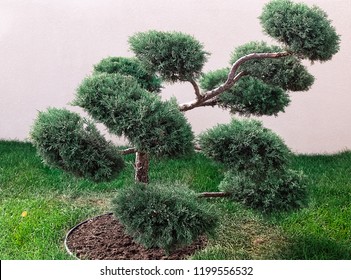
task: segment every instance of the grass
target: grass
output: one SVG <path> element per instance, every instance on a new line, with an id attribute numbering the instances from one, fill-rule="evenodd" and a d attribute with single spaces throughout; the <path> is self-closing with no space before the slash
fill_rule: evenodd
<path id="1" fill-rule="evenodd" d="M 351 152 L 345 152 L 335 155 L 295 156 L 293 164 L 295 169 L 303 170 L 309 179 L 309 206 L 298 211 L 286 213 L 277 213 L 266 216 L 225 199 L 211 199 L 212 203 L 216 204 L 222 216 L 216 239 L 211 239 L 207 248 L 195 254 L 192 258 L 197 259 L 351 259 Z M 72 177 L 58 170 L 50 169 L 42 164 L 31 144 L 12 141 L 0 141 L 0 259 L 70 259 L 64 248 L 63 243 L 66 232 L 79 222 L 93 216 L 110 210 L 110 201 L 119 189 L 133 182 L 133 156 L 128 156 L 126 168 L 117 180 L 112 182 L 99 184 Z M 216 191 L 223 174 L 222 166 L 207 159 L 200 154 L 194 156 L 173 160 L 152 161 L 151 166 L 150 179 L 164 181 L 182 181 L 198 192 L 209 191 Z M 20 216 L 25 210 L 28 214 L 24 217 Z"/>

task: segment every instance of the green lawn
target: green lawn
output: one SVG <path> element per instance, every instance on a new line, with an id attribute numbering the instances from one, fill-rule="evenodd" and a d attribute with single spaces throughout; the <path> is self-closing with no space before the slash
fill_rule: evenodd
<path id="1" fill-rule="evenodd" d="M 216 239 L 211 239 L 208 248 L 193 255 L 194 259 L 351 259 L 351 152 L 344 152 L 336 155 L 296 156 L 293 163 L 295 169 L 302 169 L 309 178 L 309 206 L 298 211 L 286 213 L 277 213 L 267 216 L 243 207 L 224 199 L 211 199 L 212 203 L 216 204 L 222 216 Z M 118 179 L 109 183 L 96 183 L 74 178 L 60 171 L 44 167 L 31 144 L 11 141 L 0 141 L 0 259 L 71 259 L 64 249 L 63 242 L 66 232 L 77 223 L 95 215 L 110 211 L 110 201 L 118 190 L 133 181 L 133 156 L 128 156 L 125 170 Z M 150 180 L 182 181 L 198 192 L 209 191 L 217 191 L 216 187 L 222 178 L 222 166 L 207 159 L 199 153 L 192 157 L 174 160 L 152 161 Z M 27 216 L 20 215 L 27 210 Z"/>

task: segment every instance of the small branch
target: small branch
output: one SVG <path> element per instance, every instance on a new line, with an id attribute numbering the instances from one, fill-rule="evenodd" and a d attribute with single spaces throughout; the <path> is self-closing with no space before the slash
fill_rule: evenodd
<path id="1" fill-rule="evenodd" d="M 203 198 L 218 197 L 229 197 L 230 195 L 230 193 L 224 192 L 202 192 L 204 193 L 199 193 L 198 196 L 199 198 Z"/>
<path id="2" fill-rule="evenodd" d="M 119 150 L 120 154 L 125 155 L 136 153 L 136 149 L 134 148 L 130 148 L 123 150 L 120 151 Z"/>
<path id="3" fill-rule="evenodd" d="M 227 80 L 220 86 L 201 95 L 201 99 L 196 99 L 190 102 L 179 105 L 180 111 L 187 111 L 193 109 L 197 107 L 206 106 L 206 101 L 212 99 L 225 91 L 229 89 L 242 77 L 249 74 L 243 71 L 237 73 L 240 66 L 244 63 L 251 60 L 257 59 L 276 58 L 281 58 L 292 54 L 288 52 L 277 52 L 275 53 L 252 53 L 247 55 L 240 58 L 232 65 L 231 69 L 228 74 Z"/>
<path id="4" fill-rule="evenodd" d="M 198 85 L 195 80 L 191 79 L 189 81 L 192 85 L 195 91 L 195 93 L 197 100 L 198 100 L 202 99 L 202 95 L 201 95 L 199 86 Z"/>

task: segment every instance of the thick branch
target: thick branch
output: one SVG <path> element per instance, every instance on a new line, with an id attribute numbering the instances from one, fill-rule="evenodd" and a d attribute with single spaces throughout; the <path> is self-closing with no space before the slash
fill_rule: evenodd
<path id="1" fill-rule="evenodd" d="M 242 57 L 235 62 L 232 66 L 229 72 L 227 79 L 223 84 L 216 88 L 212 90 L 208 91 L 201 95 L 201 99 L 196 99 L 188 103 L 181 104 L 179 107 L 181 111 L 187 111 L 197 107 L 206 106 L 206 101 L 214 98 L 225 91 L 229 89 L 242 77 L 249 74 L 243 71 L 238 73 L 237 72 L 240 66 L 244 63 L 248 61 L 256 59 L 279 58 L 291 55 L 291 53 L 287 52 L 278 52 L 274 53 L 252 53 Z"/>
<path id="2" fill-rule="evenodd" d="M 126 155 L 136 153 L 136 152 L 135 148 L 130 148 L 123 150 L 122 150 L 118 152 L 122 155 Z"/>
<path id="3" fill-rule="evenodd" d="M 203 95 L 201 99 L 197 99 L 192 101 L 188 103 L 181 104 L 179 107 L 181 112 L 182 111 L 187 111 L 193 109 L 197 107 L 209 106 L 213 106 L 217 104 L 215 100 L 209 100 L 214 98 L 225 91 L 226 90 L 233 86 L 236 82 L 238 80 L 242 77 L 248 74 L 244 73 L 246 72 L 241 72 L 235 76 L 230 82 L 231 83 L 224 84 L 220 86 L 213 90 L 207 92 Z"/>

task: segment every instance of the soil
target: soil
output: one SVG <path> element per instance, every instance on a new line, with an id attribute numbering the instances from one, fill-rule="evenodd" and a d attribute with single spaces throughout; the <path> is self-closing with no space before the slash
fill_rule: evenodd
<path id="1" fill-rule="evenodd" d="M 203 249 L 207 243 L 206 237 L 202 237 L 190 245 L 176 250 L 167 255 L 163 249 L 155 248 L 147 249 L 138 243 L 134 242 L 132 238 L 124 233 L 124 228 L 114 216 L 111 213 L 93 218 L 79 225 L 67 236 L 66 245 L 70 252 L 80 259 L 99 260 L 176 260 L 185 259 L 192 255 L 198 250 Z"/>

